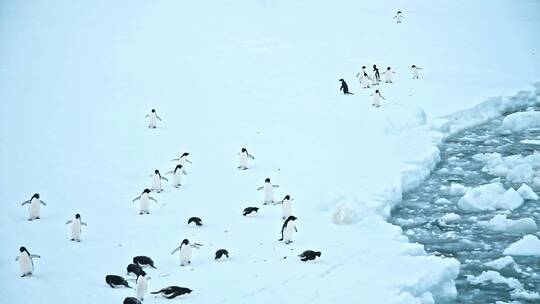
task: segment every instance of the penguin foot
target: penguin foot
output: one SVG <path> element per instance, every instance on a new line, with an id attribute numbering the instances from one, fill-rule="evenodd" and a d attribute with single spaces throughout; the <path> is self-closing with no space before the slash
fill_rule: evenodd
<path id="1" fill-rule="evenodd" d="M 141 212 L 140 211 L 139 215 L 143 215 L 145 213 Z"/>
<path id="2" fill-rule="evenodd" d="M 70 241 L 75 241 L 75 239 L 71 238 Z"/>
<path id="3" fill-rule="evenodd" d="M 19 277 L 25 277 L 26 275 L 27 274 L 23 274 Z"/>
<path id="4" fill-rule="evenodd" d="M 75 240 L 78 242 L 81 242 L 81 240 L 79 239 Z"/>
<path id="5" fill-rule="evenodd" d="M 287 245 L 292 243 L 294 241 L 289 241 L 291 240 L 285 242 L 286 246 Z"/>
<path id="6" fill-rule="evenodd" d="M 146 211 L 146 214 L 150 214 L 150 212 L 148 211 Z"/>
<path id="7" fill-rule="evenodd" d="M 38 217 L 34 218 L 36 219 L 40 219 L 39 215 Z"/>
<path id="8" fill-rule="evenodd" d="M 34 219 L 30 218 L 29 217 L 28 221 L 32 221 Z"/>

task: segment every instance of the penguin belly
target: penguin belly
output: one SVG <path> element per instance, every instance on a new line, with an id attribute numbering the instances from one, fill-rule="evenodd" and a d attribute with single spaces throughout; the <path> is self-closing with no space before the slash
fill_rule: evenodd
<path id="1" fill-rule="evenodd" d="M 264 202 L 267 203 L 273 203 L 274 201 L 273 189 L 272 185 L 265 185 L 264 188 Z"/>
<path id="2" fill-rule="evenodd" d="M 385 77 L 385 81 L 388 82 L 392 82 L 392 73 L 386 73 Z"/>
<path id="3" fill-rule="evenodd" d="M 29 255 L 24 252 L 19 257 L 19 261 L 21 272 L 24 275 L 30 273 L 32 273 L 34 269 L 32 260 Z"/>
<path id="4" fill-rule="evenodd" d="M 248 158 L 247 154 L 245 153 L 241 153 L 239 161 L 239 167 L 242 168 L 247 168 Z"/>
<path id="5" fill-rule="evenodd" d="M 29 210 L 29 214 L 31 219 L 36 219 L 34 218 L 40 217 L 40 201 L 36 199 L 32 199 Z"/>
<path id="6" fill-rule="evenodd" d="M 148 288 L 148 285 L 146 277 L 141 277 L 137 280 L 136 293 L 137 297 L 142 300 L 143 300 Z"/>
<path id="7" fill-rule="evenodd" d="M 373 105 L 379 106 L 380 102 L 380 98 L 378 94 L 375 94 L 373 98 Z"/>
<path id="8" fill-rule="evenodd" d="M 283 234 L 283 239 L 286 243 L 287 242 L 291 241 L 295 231 L 295 226 L 293 222 L 291 221 L 290 221 L 285 228 Z"/>
<path id="9" fill-rule="evenodd" d="M 291 215 L 292 211 L 292 208 L 290 200 L 285 200 L 282 205 L 282 216 L 285 220 L 287 218 Z"/>
<path id="10" fill-rule="evenodd" d="M 81 232 L 81 224 L 79 220 L 74 220 L 71 225 L 70 229 L 71 233 L 71 239 L 78 240 L 80 240 Z"/>
<path id="11" fill-rule="evenodd" d="M 149 211 L 149 199 L 147 195 L 143 196 L 141 196 L 140 201 L 140 212 L 145 212 Z"/>
<path id="12" fill-rule="evenodd" d="M 159 192 L 162 190 L 161 185 L 161 180 L 159 175 L 158 174 L 154 174 L 154 176 L 152 178 L 152 190 L 156 190 L 154 191 Z"/>
<path id="13" fill-rule="evenodd" d="M 180 250 L 180 261 L 182 266 L 189 264 L 192 256 L 192 248 L 188 245 L 182 245 L 182 247 Z"/>
<path id="14" fill-rule="evenodd" d="M 157 118 L 155 114 L 150 114 L 149 117 L 149 127 L 152 128 L 156 128 L 157 124 Z"/>
<path id="15" fill-rule="evenodd" d="M 179 170 L 175 173 L 174 174 L 174 185 L 177 186 L 181 186 L 182 182 L 182 174 L 181 170 Z"/>

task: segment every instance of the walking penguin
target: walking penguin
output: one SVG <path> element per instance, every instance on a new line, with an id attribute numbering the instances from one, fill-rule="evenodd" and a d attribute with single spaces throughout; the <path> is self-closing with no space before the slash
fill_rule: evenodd
<path id="1" fill-rule="evenodd" d="M 343 93 L 343 94 L 348 95 L 348 94 L 350 95 L 354 94 L 350 92 L 347 84 L 344 79 L 339 79 L 339 80 L 341 83 L 340 91 L 344 92 Z"/>

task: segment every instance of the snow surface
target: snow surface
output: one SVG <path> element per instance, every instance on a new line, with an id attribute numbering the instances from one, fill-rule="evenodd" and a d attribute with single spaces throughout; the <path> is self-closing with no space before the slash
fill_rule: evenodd
<path id="1" fill-rule="evenodd" d="M 422 255 L 397 228 L 384 221 L 403 193 L 425 180 L 439 159 L 437 145 L 444 137 L 512 110 L 537 103 L 540 76 L 539 3 L 527 1 L 463 1 L 439 3 L 431 1 L 378 1 L 367 4 L 356 1 L 201 1 L 186 3 L 162 0 L 149 2 L 52 0 L 27 2 L 0 1 L 0 99 L 4 108 L 0 115 L 0 199 L 6 207 L 0 215 L 0 272 L 7 278 L 0 286 L 0 298 L 7 303 L 65 303 L 77 297 L 77 303 L 117 303 L 134 292 L 128 289 L 110 289 L 103 280 L 106 274 L 122 274 L 134 255 L 151 255 L 159 269 L 149 269 L 149 290 L 177 284 L 195 290 L 181 302 L 202 303 L 305 302 L 316 303 L 347 302 L 360 298 L 367 303 L 428 303 L 456 294 L 454 282 L 460 268 L 456 260 Z M 291 194 L 299 231 L 292 246 L 277 243 L 281 223 L 279 206 L 261 207 L 259 216 L 241 217 L 243 207 L 260 206 L 261 196 L 256 190 L 267 176 L 280 186 L 276 195 Z M 167 183 L 150 208 L 151 215 L 139 216 L 137 206 L 130 201 L 151 183 L 147 175 L 157 168 L 164 172 L 173 169 L 171 159 L 190 151 L 192 164 L 180 190 Z M 362 90 L 353 77 L 364 64 L 395 69 L 394 83 L 378 86 L 386 100 L 378 110 L 370 106 L 369 90 Z M 33 277 L 21 279 L 14 259 L 21 244 L 40 256 Z M 194 253 L 192 266 L 180 268 L 178 258 L 169 254 L 185 238 L 205 245 Z M 21 203 L 37 191 L 47 203 L 40 220 L 27 223 Z M 64 222 L 78 212 L 88 224 L 79 243 L 69 242 Z M 237 153 L 245 146 L 256 159 L 248 171 L 237 171 Z M 322 250 L 321 259 L 314 263 L 300 263 L 295 255 L 306 249 Z M 144 116 L 154 107 L 162 119 L 156 130 L 149 130 Z M 344 77 L 355 96 L 338 95 L 338 79 Z M 213 252 L 227 247 L 232 259 L 215 263 Z M 419 80 L 410 79 L 410 64 L 423 66 Z M 203 217 L 203 227 L 185 226 L 190 216 Z M 404 11 L 404 24 L 395 24 L 391 18 L 398 9 Z M 145 302 L 166 302 L 149 296 Z M 489 6 L 489 19 L 482 18 Z M 377 31 L 364 30 L 376 24 Z"/>
<path id="2" fill-rule="evenodd" d="M 540 256 L 540 239 L 534 235 L 529 234 L 525 236 L 520 240 L 510 245 L 503 253 L 504 255 L 525 256 Z"/>

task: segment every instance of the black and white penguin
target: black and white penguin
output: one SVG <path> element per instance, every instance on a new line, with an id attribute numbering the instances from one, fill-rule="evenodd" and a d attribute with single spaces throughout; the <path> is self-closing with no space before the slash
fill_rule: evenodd
<path id="1" fill-rule="evenodd" d="M 187 225 L 188 223 L 188 225 L 193 222 L 194 223 L 198 226 L 202 226 L 203 225 L 202 220 L 201 218 L 197 217 L 192 217 L 190 218 L 189 219 Z"/>
<path id="2" fill-rule="evenodd" d="M 242 148 L 240 152 L 237 154 L 240 156 L 239 160 L 239 164 L 238 169 L 245 170 L 249 169 L 248 168 L 248 159 L 256 160 L 255 159 L 251 154 L 250 155 L 246 148 Z"/>
<path id="3" fill-rule="evenodd" d="M 158 193 L 159 193 L 163 190 L 161 180 L 169 181 L 168 180 L 168 179 L 164 177 L 162 177 L 159 171 L 160 170 L 155 169 L 154 174 L 151 174 L 150 177 L 152 177 L 151 188 L 154 191 Z"/>
<path id="4" fill-rule="evenodd" d="M 135 201 L 140 200 L 139 208 L 140 210 L 140 215 L 147 214 L 149 214 L 149 205 L 150 200 L 157 202 L 157 200 L 149 195 L 151 191 L 151 190 L 147 188 L 145 189 L 144 189 L 140 196 L 139 196 L 132 200 L 132 202 L 137 202 Z"/>
<path id="5" fill-rule="evenodd" d="M 229 258 L 229 254 L 227 250 L 225 249 L 220 249 L 215 252 L 215 260 L 217 260 L 221 259 L 224 255 L 228 258 Z"/>
<path id="6" fill-rule="evenodd" d="M 295 225 L 295 220 L 297 219 L 295 216 L 291 215 L 285 221 L 282 227 L 281 232 L 282 237 L 278 240 L 281 241 L 285 241 L 285 244 L 289 244 L 292 243 L 292 237 L 294 233 L 298 231 Z"/>
<path id="7" fill-rule="evenodd" d="M 385 83 L 392 83 L 393 74 L 395 74 L 395 73 L 392 69 L 391 71 L 391 67 L 387 67 L 386 71 L 382 73 L 385 75 Z"/>
<path id="8" fill-rule="evenodd" d="M 259 190 L 257 191 L 264 190 L 264 200 L 263 204 L 265 205 L 274 203 L 274 196 L 273 189 L 275 188 L 279 188 L 279 185 L 272 185 L 270 178 L 266 178 L 265 181 L 264 185 L 260 187 L 256 190 Z"/>
<path id="9" fill-rule="evenodd" d="M 144 272 L 141 266 L 137 264 L 129 264 L 127 267 L 127 275 L 134 274 L 136 276 L 137 276 L 143 272 Z"/>
<path id="10" fill-rule="evenodd" d="M 301 259 L 301 261 L 315 260 L 316 258 L 321 256 L 321 252 L 319 251 L 307 250 L 305 251 L 299 255 L 298 255 Z"/>
<path id="11" fill-rule="evenodd" d="M 148 281 L 149 277 L 147 277 L 145 272 L 141 272 L 137 277 L 136 282 L 136 290 L 135 288 L 136 295 L 139 300 L 144 301 L 144 297 L 146 294 L 148 290 Z"/>
<path id="12" fill-rule="evenodd" d="M 157 120 L 162 121 L 162 120 L 157 114 L 155 110 L 156 109 L 151 109 L 151 112 L 148 114 L 144 116 L 149 118 L 149 121 L 148 128 L 157 128 Z"/>
<path id="13" fill-rule="evenodd" d="M 188 159 L 186 158 L 191 154 L 186 152 L 185 152 L 178 158 L 173 159 L 170 161 L 177 161 L 178 163 L 178 165 L 182 165 L 184 168 L 185 170 L 185 164 L 188 163 L 192 164 L 192 162 Z"/>
<path id="14" fill-rule="evenodd" d="M 192 252 L 192 248 L 194 248 L 198 249 L 201 245 L 196 243 L 190 244 L 189 240 L 188 239 L 184 239 L 179 247 L 173 250 L 171 254 L 172 256 L 175 252 L 180 251 L 180 258 L 181 266 L 185 266 L 192 263 L 191 262 Z"/>
<path id="15" fill-rule="evenodd" d="M 40 209 L 41 205 L 46 206 L 46 204 L 44 201 L 40 200 L 40 195 L 36 192 L 31 198 L 31 199 L 26 201 L 21 204 L 21 206 L 23 206 L 27 204 L 30 204 L 29 209 L 29 219 L 27 220 L 31 221 L 35 219 L 40 219 Z"/>
<path id="16" fill-rule="evenodd" d="M 245 208 L 243 212 L 243 216 L 246 216 L 254 212 L 257 213 L 258 213 L 259 208 L 257 207 L 249 207 Z"/>
<path id="17" fill-rule="evenodd" d="M 402 21 L 404 18 L 401 11 L 398 11 L 396 15 L 392 18 L 395 19 L 396 19 L 396 23 L 402 23 Z"/>
<path id="18" fill-rule="evenodd" d="M 142 302 L 138 299 L 134 297 L 126 297 L 123 302 L 123 304 L 142 304 Z"/>
<path id="19" fill-rule="evenodd" d="M 124 278 L 120 276 L 114 275 L 107 275 L 105 278 L 106 283 L 112 288 L 123 287 L 132 288 Z"/>
<path id="20" fill-rule="evenodd" d="M 162 289 L 158 291 L 152 292 L 150 293 L 153 294 L 159 294 L 168 299 L 172 299 L 178 296 L 180 296 L 185 294 L 189 294 L 193 291 L 192 290 L 188 288 L 176 286 L 169 286 L 167 287 Z"/>
<path id="21" fill-rule="evenodd" d="M 422 70 L 422 68 L 415 66 L 417 65 L 413 65 L 411 66 L 412 74 L 412 79 L 419 79 L 419 70 Z"/>
<path id="22" fill-rule="evenodd" d="M 70 229 L 70 233 L 71 237 L 70 240 L 80 242 L 81 240 L 81 226 L 87 226 L 86 222 L 82 222 L 80 214 L 76 214 L 74 220 L 69 220 L 65 223 L 67 224 L 71 224 Z"/>
<path id="23" fill-rule="evenodd" d="M 24 247 L 20 247 L 19 250 L 19 254 L 15 259 L 15 261 L 18 261 L 20 266 L 21 273 L 21 277 L 29 276 L 33 274 L 34 269 L 33 258 L 42 258 L 38 255 L 34 254 L 30 254 L 26 248 Z"/>
<path id="24" fill-rule="evenodd" d="M 173 174 L 173 183 L 174 187 L 179 188 L 182 184 L 182 175 L 187 175 L 187 173 L 183 168 L 183 166 L 178 164 L 173 171 L 170 171 L 165 174 Z"/>
<path id="25" fill-rule="evenodd" d="M 375 64 L 373 65 L 374 79 L 376 86 L 380 81 L 380 75 L 379 70 Z"/>
<path id="26" fill-rule="evenodd" d="M 295 200 L 291 198 L 290 195 L 286 195 L 283 200 L 280 201 L 275 204 L 282 204 L 282 217 L 283 219 L 287 219 L 292 213 L 292 206 L 291 201 Z"/>
<path id="27" fill-rule="evenodd" d="M 340 91 L 343 91 L 343 94 L 350 94 L 352 95 L 353 93 L 349 91 L 348 85 L 347 84 L 344 79 L 339 79 L 339 80 L 341 83 Z"/>
<path id="28" fill-rule="evenodd" d="M 380 101 L 381 99 L 385 100 L 385 98 L 380 94 L 379 90 L 375 90 L 375 92 L 369 95 L 372 96 L 373 96 L 372 102 L 372 106 L 376 107 L 380 107 Z"/>
<path id="29" fill-rule="evenodd" d="M 154 261 L 149 257 L 145 256 L 137 256 L 133 258 L 133 263 L 143 267 L 146 266 L 148 266 L 152 268 L 157 269 L 154 265 Z"/>
<path id="30" fill-rule="evenodd" d="M 361 71 L 357 73 L 356 78 L 358 78 L 359 81 L 362 85 L 362 80 L 364 76 L 364 75 L 368 74 L 366 72 L 366 66 L 362 66 Z"/>

